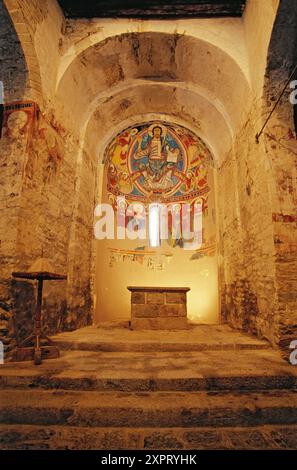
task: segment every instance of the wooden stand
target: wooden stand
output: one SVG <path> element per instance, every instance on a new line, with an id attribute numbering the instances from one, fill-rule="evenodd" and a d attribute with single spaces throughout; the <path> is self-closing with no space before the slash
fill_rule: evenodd
<path id="1" fill-rule="evenodd" d="M 42 334 L 42 321 L 41 317 L 43 280 L 66 280 L 67 276 L 49 272 L 34 272 L 30 273 L 18 272 L 12 272 L 13 277 L 38 281 L 37 292 L 37 299 L 34 324 L 34 332 L 28 337 L 18 346 L 13 358 L 16 361 L 34 360 L 35 365 L 41 365 L 42 359 L 51 358 L 55 358 L 59 357 L 59 350 L 46 335 Z"/>

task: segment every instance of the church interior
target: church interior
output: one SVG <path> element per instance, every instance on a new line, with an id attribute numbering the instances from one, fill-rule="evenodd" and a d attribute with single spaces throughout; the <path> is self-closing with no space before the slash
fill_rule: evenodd
<path id="1" fill-rule="evenodd" d="M 297 449 L 297 95 L 297 4 L 291 0 L 159 0 L 131 1 L 113 0 L 0 0 L 0 448 L 4 450 L 176 449 Z M 160 206 L 167 214 L 167 236 L 160 238 Z M 199 217 L 199 230 L 193 229 Z"/>

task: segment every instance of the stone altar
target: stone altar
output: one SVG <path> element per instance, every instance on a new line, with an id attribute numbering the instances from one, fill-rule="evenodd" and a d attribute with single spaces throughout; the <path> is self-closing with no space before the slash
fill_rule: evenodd
<path id="1" fill-rule="evenodd" d="M 186 287 L 150 287 L 128 286 L 127 288 L 131 293 L 131 329 L 187 329 L 188 325 L 187 318 L 187 299 L 186 295 L 190 288 Z"/>

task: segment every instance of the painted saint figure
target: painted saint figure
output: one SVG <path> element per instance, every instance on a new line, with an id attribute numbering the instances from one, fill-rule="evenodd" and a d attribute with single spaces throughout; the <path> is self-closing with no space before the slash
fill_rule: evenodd
<path id="1" fill-rule="evenodd" d="M 143 149 L 138 150 L 134 156 L 134 159 L 137 160 L 147 156 L 149 160 L 157 161 L 164 160 L 164 154 L 163 150 L 164 144 L 162 138 L 162 129 L 159 125 L 152 128 L 152 137 L 147 143 Z"/>
<path id="2" fill-rule="evenodd" d="M 139 169 L 143 175 L 146 187 L 152 190 L 169 189 L 173 187 L 174 183 L 172 179 L 173 169 L 178 160 L 180 153 L 179 148 L 171 148 L 162 134 L 162 127 L 156 124 L 152 129 L 152 137 L 146 142 L 144 146 L 136 151 L 134 155 L 134 159 L 137 160 L 147 157 L 148 163 L 139 163 Z"/>

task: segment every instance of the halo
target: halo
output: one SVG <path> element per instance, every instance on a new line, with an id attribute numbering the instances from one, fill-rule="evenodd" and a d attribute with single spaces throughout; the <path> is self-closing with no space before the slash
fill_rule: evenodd
<path id="1" fill-rule="evenodd" d="M 133 209 L 136 213 L 141 213 L 143 212 L 143 208 L 144 208 L 143 204 L 139 202 L 134 202 L 130 205 L 132 205 Z"/>
<path id="2" fill-rule="evenodd" d="M 28 115 L 25 111 L 21 110 L 17 110 L 10 113 L 7 118 L 7 127 L 10 129 L 9 123 L 10 125 L 12 121 L 15 125 L 16 122 L 19 129 L 23 129 L 26 125 L 28 121 Z"/>
<path id="3" fill-rule="evenodd" d="M 160 122 L 155 122 L 149 126 L 147 131 L 150 136 L 153 136 L 153 129 L 156 127 L 160 127 L 162 130 L 162 137 L 164 138 L 166 136 L 167 130 L 166 126 L 163 126 L 165 125 L 158 123 Z"/>
<path id="4" fill-rule="evenodd" d="M 134 127 L 134 129 L 133 127 L 130 131 L 130 136 L 133 137 L 138 134 L 138 129 Z"/>

